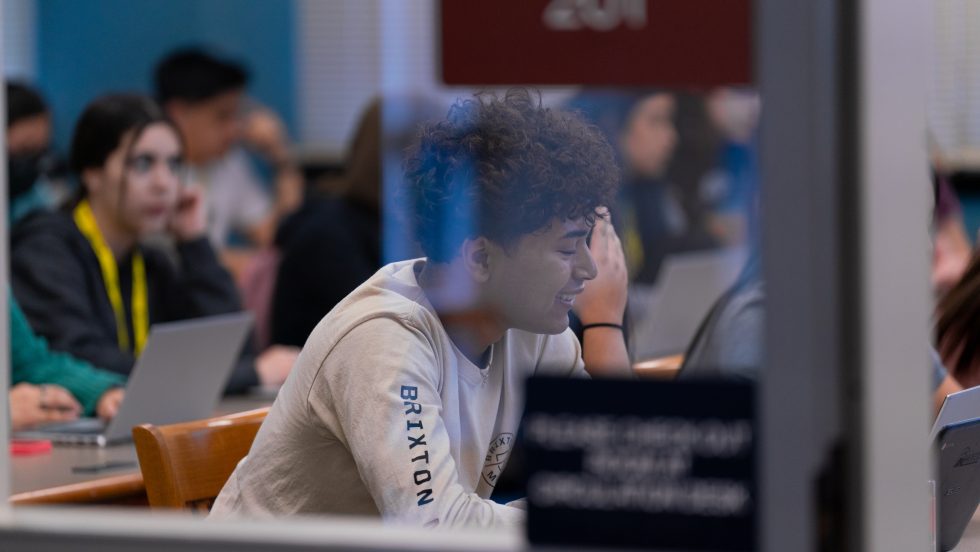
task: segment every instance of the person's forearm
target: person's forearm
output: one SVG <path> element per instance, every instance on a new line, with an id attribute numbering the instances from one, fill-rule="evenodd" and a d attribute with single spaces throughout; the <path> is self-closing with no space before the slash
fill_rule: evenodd
<path id="1" fill-rule="evenodd" d="M 292 162 L 283 162 L 278 166 L 275 177 L 275 205 L 274 210 L 278 218 L 282 218 L 299 208 L 302 202 L 304 193 L 304 182 L 302 173 L 298 166 Z"/>
<path id="2" fill-rule="evenodd" d="M 591 377 L 633 377 L 631 366 L 622 328 L 598 326 L 586 328 L 583 333 L 583 359 L 586 370 Z"/>

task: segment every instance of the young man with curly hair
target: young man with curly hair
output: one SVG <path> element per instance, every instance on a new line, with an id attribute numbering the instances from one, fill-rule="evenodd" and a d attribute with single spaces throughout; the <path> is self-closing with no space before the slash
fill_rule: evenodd
<path id="1" fill-rule="evenodd" d="M 612 151 L 597 130 L 572 114 L 546 109 L 527 91 L 510 91 L 502 98 L 482 94 L 453 106 L 446 120 L 424 127 L 406 165 L 407 195 L 414 204 L 416 234 L 427 257 L 385 266 L 338 305 L 316 326 L 245 460 L 236 469 L 215 503 L 213 516 L 269 516 L 318 513 L 371 515 L 431 527 L 508 525 L 523 522 L 523 509 L 493 502 L 489 497 L 506 462 L 521 418 L 524 378 L 536 374 L 571 376 L 629 374 L 628 359 L 620 327 L 626 300 L 626 272 L 620 245 L 605 219 L 605 206 L 613 201 L 618 175 Z M 568 325 L 568 313 L 573 307 L 585 325 L 586 357 Z"/>

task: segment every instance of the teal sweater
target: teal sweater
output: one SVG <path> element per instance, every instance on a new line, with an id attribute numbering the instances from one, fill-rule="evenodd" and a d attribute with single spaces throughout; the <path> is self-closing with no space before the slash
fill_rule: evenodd
<path id="1" fill-rule="evenodd" d="M 88 363 L 64 353 L 52 351 L 44 338 L 34 333 L 12 295 L 8 294 L 10 318 L 11 379 L 12 385 L 24 382 L 35 384 L 54 384 L 64 387 L 73 394 L 80 403 L 84 412 L 88 415 L 94 414 L 97 403 L 104 392 L 113 387 L 125 385 L 125 377 L 114 373 L 98 369 Z"/>

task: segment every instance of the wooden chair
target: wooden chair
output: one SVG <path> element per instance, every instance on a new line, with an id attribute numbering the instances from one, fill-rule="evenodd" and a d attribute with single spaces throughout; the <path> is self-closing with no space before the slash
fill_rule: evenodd
<path id="1" fill-rule="evenodd" d="M 638 377 L 660 379 L 674 379 L 684 362 L 684 354 L 668 356 L 655 358 L 637 362 L 633 364 L 634 372 Z"/>
<path id="2" fill-rule="evenodd" d="M 258 430 L 270 408 L 262 408 L 236 414 L 182 423 L 159 426 L 144 424 L 133 428 L 133 436 L 150 506 L 154 508 L 176 508 L 207 512 L 239 461 L 247 454 Z"/>

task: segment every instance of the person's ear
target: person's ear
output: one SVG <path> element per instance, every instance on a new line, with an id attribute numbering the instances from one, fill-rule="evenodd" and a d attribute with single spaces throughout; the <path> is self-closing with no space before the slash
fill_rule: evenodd
<path id="1" fill-rule="evenodd" d="M 476 237 L 478 238 L 468 239 L 463 242 L 461 249 L 463 265 L 473 280 L 480 283 L 484 283 L 489 280 L 490 274 L 490 256 L 493 245 L 486 237 Z"/>
<path id="2" fill-rule="evenodd" d="M 83 170 L 81 174 L 81 185 L 85 187 L 89 197 L 99 194 L 106 185 L 106 174 L 103 168 L 90 167 Z"/>
<path id="3" fill-rule="evenodd" d="M 190 107 L 190 103 L 177 99 L 173 99 L 166 102 L 163 106 L 163 108 L 168 117 L 179 127 L 183 127 L 186 121 Z"/>

